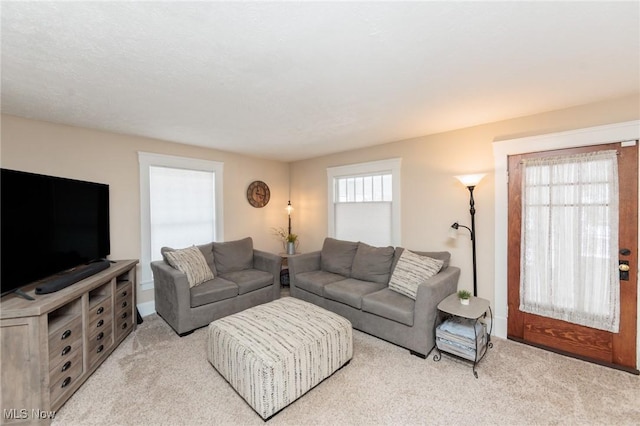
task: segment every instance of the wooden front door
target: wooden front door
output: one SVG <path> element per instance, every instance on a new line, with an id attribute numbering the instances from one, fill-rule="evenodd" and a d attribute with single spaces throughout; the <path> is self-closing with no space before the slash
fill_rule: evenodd
<path id="1" fill-rule="evenodd" d="M 564 354 L 630 371 L 636 372 L 637 295 L 638 205 L 638 145 L 624 146 L 618 143 L 594 146 L 525 154 L 510 156 L 508 160 L 509 179 L 508 246 L 508 338 L 559 352 Z M 542 316 L 519 311 L 520 301 L 521 208 L 522 160 L 526 158 L 565 155 L 612 149 L 618 150 L 619 204 L 619 228 L 620 260 L 629 264 L 628 280 L 620 280 L 620 324 L 618 333 L 613 333 Z M 621 249 L 629 249 L 627 253 Z"/>

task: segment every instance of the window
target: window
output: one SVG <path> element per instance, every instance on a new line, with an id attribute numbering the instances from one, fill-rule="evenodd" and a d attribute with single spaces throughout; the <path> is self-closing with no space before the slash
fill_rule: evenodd
<path id="1" fill-rule="evenodd" d="M 335 238 L 353 241 L 361 241 L 374 246 L 400 245 L 400 159 L 387 160 L 344 166 L 328 168 L 328 187 L 329 203 L 328 219 L 329 226 L 328 235 Z"/>
<path id="2" fill-rule="evenodd" d="M 522 190 L 522 218 L 520 311 L 532 313 L 617 333 L 619 325 L 619 318 L 618 233 L 618 182 L 617 153 L 614 149 L 566 156 L 523 159 Z"/>
<path id="3" fill-rule="evenodd" d="M 153 280 L 149 262 L 161 259 L 160 249 L 164 246 L 179 248 L 216 241 L 223 239 L 222 230 L 222 179 L 223 163 L 201 160 L 145 153 L 139 153 L 141 198 L 141 225 L 142 289 L 147 290 L 153 288 Z"/>

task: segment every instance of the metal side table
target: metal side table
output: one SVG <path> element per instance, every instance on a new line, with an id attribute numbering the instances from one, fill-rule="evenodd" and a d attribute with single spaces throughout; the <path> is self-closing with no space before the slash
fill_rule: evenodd
<path id="1" fill-rule="evenodd" d="M 443 352 L 465 360 L 473 362 L 473 374 L 477 378 L 476 366 L 484 357 L 488 349 L 492 347 L 491 336 L 493 321 L 493 314 L 488 300 L 476 297 L 471 297 L 468 305 L 461 304 L 456 293 L 449 296 L 439 303 L 437 307 L 438 311 L 434 325 L 435 347 L 436 353 L 433 357 L 433 361 L 440 361 Z M 453 333 L 448 333 L 449 339 L 444 339 L 438 336 L 438 328 L 445 322 L 442 318 L 467 319 L 474 339 Z M 481 318 L 486 317 L 488 311 L 491 322 L 491 329 L 486 333 L 485 325 L 479 322 Z M 478 335 L 478 325 L 480 325 L 480 335 Z M 486 337 L 486 343 L 483 342 Z"/>

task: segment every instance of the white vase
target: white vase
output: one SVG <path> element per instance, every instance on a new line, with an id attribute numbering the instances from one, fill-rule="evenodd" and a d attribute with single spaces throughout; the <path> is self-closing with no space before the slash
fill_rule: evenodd
<path id="1" fill-rule="evenodd" d="M 460 299 L 460 303 L 463 305 L 469 305 L 470 299 Z"/>
<path id="2" fill-rule="evenodd" d="M 295 242 L 288 242 L 287 245 L 287 254 L 290 255 L 294 255 L 295 253 Z"/>

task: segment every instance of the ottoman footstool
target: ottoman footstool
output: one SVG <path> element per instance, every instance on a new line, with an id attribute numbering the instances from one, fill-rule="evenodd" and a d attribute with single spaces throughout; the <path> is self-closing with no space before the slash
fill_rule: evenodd
<path id="1" fill-rule="evenodd" d="M 353 350 L 351 323 L 347 319 L 310 303 L 289 296 L 213 321 L 208 327 L 208 361 L 264 420 L 269 418 L 304 394 L 344 365 L 352 358 Z"/>

